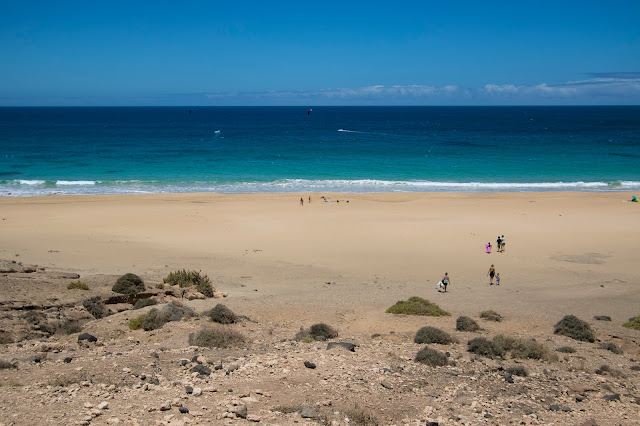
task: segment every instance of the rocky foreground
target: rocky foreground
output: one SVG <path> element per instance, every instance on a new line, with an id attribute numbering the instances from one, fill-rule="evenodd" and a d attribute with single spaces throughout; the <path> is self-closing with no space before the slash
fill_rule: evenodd
<path id="1" fill-rule="evenodd" d="M 426 345 L 413 343 L 413 333 L 394 333 L 366 335 L 343 335 L 327 340 L 295 340 L 296 334 L 307 325 L 294 321 L 275 323 L 267 316 L 241 312 L 238 323 L 221 326 L 241 333 L 246 342 L 220 350 L 189 345 L 189 335 L 212 323 L 203 315 L 169 323 L 154 331 L 130 330 L 129 321 L 155 307 L 131 310 L 131 303 L 108 304 L 104 318 L 94 319 L 82 302 L 96 295 L 107 301 L 115 277 L 104 276 L 82 277 L 91 290 L 67 290 L 68 283 L 80 277 L 74 272 L 51 272 L 39 267 L 6 262 L 0 265 L 0 340 L 0 414 L 1 425 L 66 424 L 88 425 L 109 424 L 209 424 L 232 425 L 255 424 L 283 425 L 552 424 L 590 425 L 637 424 L 640 414 L 640 333 L 612 323 L 587 319 L 597 331 L 596 343 L 582 342 L 558 335 L 533 336 L 549 350 L 547 360 L 491 358 L 468 352 L 467 342 L 477 336 L 493 337 L 501 330 L 496 323 L 476 319 L 483 329 L 477 332 L 455 331 L 455 318 L 429 319 L 429 323 L 453 335 L 459 342 L 446 345 L 427 345 L 447 355 L 447 366 L 432 367 L 415 361 L 416 353 Z M 189 299 L 147 283 L 153 296 L 163 302 L 177 300 L 201 313 L 225 299 Z M 562 353 L 555 350 L 569 345 L 575 353 Z M 615 342 L 616 354 L 601 344 Z M 340 324 L 331 324 L 340 332 Z"/>

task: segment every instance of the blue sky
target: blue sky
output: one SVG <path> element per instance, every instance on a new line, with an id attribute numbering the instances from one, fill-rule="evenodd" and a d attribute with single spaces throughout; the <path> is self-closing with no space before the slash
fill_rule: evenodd
<path id="1" fill-rule="evenodd" d="M 420 105 L 509 105 L 640 104 L 640 1 L 484 1 L 381 1 L 238 1 L 234 3 L 213 1 L 149 2 L 92 1 L 36 2 L 0 2 L 0 105 Z"/>

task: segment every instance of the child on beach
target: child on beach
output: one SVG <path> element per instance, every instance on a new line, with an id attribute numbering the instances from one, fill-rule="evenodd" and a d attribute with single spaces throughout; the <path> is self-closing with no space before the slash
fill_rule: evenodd
<path id="1" fill-rule="evenodd" d="M 489 254 L 491 253 L 491 247 L 492 247 L 490 242 L 489 242 L 485 245 L 486 251 L 486 253 Z"/>
<path id="2" fill-rule="evenodd" d="M 496 285 L 500 285 L 500 276 L 498 272 L 496 275 Z"/>

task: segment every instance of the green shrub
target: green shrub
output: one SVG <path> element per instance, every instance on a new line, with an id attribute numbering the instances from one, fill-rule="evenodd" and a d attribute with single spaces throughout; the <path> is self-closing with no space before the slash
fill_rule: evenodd
<path id="1" fill-rule="evenodd" d="M 640 315 L 633 318 L 632 318 L 627 322 L 623 324 L 624 327 L 633 329 L 638 330 L 640 330 Z"/>
<path id="2" fill-rule="evenodd" d="M 213 297 L 213 287 L 207 275 L 201 275 L 201 271 L 194 271 L 196 270 L 187 271 L 183 269 L 171 273 L 162 281 L 165 283 L 171 285 L 176 285 L 182 288 L 195 286 L 198 291 L 207 297 Z"/>
<path id="3" fill-rule="evenodd" d="M 446 345 L 457 342 L 454 338 L 447 333 L 441 330 L 430 326 L 426 326 L 419 329 L 416 334 L 414 338 L 414 342 L 420 344 L 428 344 L 432 343 Z"/>
<path id="4" fill-rule="evenodd" d="M 318 323 L 313 325 L 308 329 L 300 331 L 295 337 L 296 340 L 300 340 L 304 341 L 310 338 L 313 342 L 318 338 L 332 339 L 333 338 L 338 337 L 338 331 L 326 324 L 322 323 Z"/>
<path id="5" fill-rule="evenodd" d="M 386 310 L 386 313 L 411 315 L 428 316 L 450 316 L 450 314 L 442 309 L 437 305 L 425 299 L 413 296 L 406 301 L 399 301 L 394 305 L 390 307 Z"/>
<path id="6" fill-rule="evenodd" d="M 161 314 L 161 312 L 157 308 L 153 308 L 143 316 L 142 321 L 142 327 L 145 331 L 149 331 L 161 328 L 167 322 L 165 316 Z"/>
<path id="7" fill-rule="evenodd" d="M 554 334 L 558 334 L 566 336 L 576 340 L 589 342 L 593 343 L 595 340 L 595 334 L 588 323 L 585 322 L 572 315 L 567 315 L 554 326 Z"/>
<path id="8" fill-rule="evenodd" d="M 605 316 L 601 315 L 599 316 L 594 316 L 595 321 L 596 320 L 603 321 L 610 321 L 612 320 L 610 316 Z"/>
<path id="9" fill-rule="evenodd" d="M 214 308 L 204 313 L 209 317 L 211 321 L 221 324 L 232 324 L 237 322 L 238 318 L 232 310 L 222 304 L 217 304 Z"/>
<path id="10" fill-rule="evenodd" d="M 476 321 L 466 316 L 460 316 L 456 321 L 456 330 L 460 331 L 473 332 L 480 330 L 480 328 Z"/>
<path id="11" fill-rule="evenodd" d="M 138 300 L 134 305 L 133 308 L 135 310 L 143 308 L 148 306 L 157 305 L 158 302 L 155 299 L 151 298 L 146 298 Z"/>
<path id="12" fill-rule="evenodd" d="M 536 359 L 551 358 L 546 348 L 543 344 L 539 343 L 532 339 L 525 339 L 508 337 L 501 335 L 497 335 L 492 339 L 494 343 L 502 348 L 505 352 L 509 352 L 512 358 L 527 359 Z"/>
<path id="13" fill-rule="evenodd" d="M 622 354 L 623 350 L 613 343 L 601 343 L 597 348 L 609 350 L 615 354 Z"/>
<path id="14" fill-rule="evenodd" d="M 501 315 L 496 312 L 492 310 L 485 310 L 480 313 L 480 318 L 482 318 L 489 321 L 501 322 L 503 318 Z"/>
<path id="15" fill-rule="evenodd" d="M 483 337 L 476 337 L 468 342 L 468 352 L 487 357 L 491 358 L 498 357 L 503 357 L 505 354 L 505 350 L 498 344 Z"/>
<path id="16" fill-rule="evenodd" d="M 74 289 L 89 290 L 89 288 L 87 284 L 83 282 L 78 280 L 79 281 L 74 281 L 70 283 L 67 285 L 67 289 Z"/>
<path id="17" fill-rule="evenodd" d="M 528 377 L 528 373 L 524 366 L 511 366 L 506 369 L 506 372 L 512 375 L 524 377 Z"/>
<path id="18" fill-rule="evenodd" d="M 134 326 L 137 326 L 139 321 L 141 322 L 141 326 L 145 331 L 149 331 L 161 328 L 168 322 L 177 321 L 195 316 L 197 315 L 192 309 L 176 301 L 172 301 L 161 309 L 153 308 L 145 314 L 137 318 L 134 318 Z"/>
<path id="19" fill-rule="evenodd" d="M 428 365 L 433 367 L 444 366 L 448 365 L 448 360 L 446 355 L 442 353 L 428 347 L 425 347 L 416 354 L 415 361 L 424 364 Z"/>
<path id="20" fill-rule="evenodd" d="M 133 330 L 137 330 L 143 328 L 143 325 L 144 319 L 146 315 L 142 314 L 130 320 L 128 325 L 129 329 Z"/>
<path id="21" fill-rule="evenodd" d="M 117 279 L 116 283 L 113 286 L 111 291 L 122 294 L 135 294 L 144 291 L 145 289 L 144 283 L 140 277 L 136 275 L 131 273 L 127 273 Z"/>
<path id="22" fill-rule="evenodd" d="M 163 307 L 161 311 L 162 316 L 167 320 L 164 322 L 178 321 L 189 318 L 197 316 L 194 310 L 186 306 L 181 303 L 176 301 L 172 301 Z"/>
<path id="23" fill-rule="evenodd" d="M 212 348 L 225 348 L 238 346 L 244 342 L 245 338 L 239 333 L 226 327 L 218 326 L 209 326 L 189 335 L 189 345 Z"/>
<path id="24" fill-rule="evenodd" d="M 105 306 L 100 296 L 95 296 L 91 298 L 84 301 L 83 304 L 84 308 L 96 319 L 100 319 L 104 317 L 106 313 Z"/>

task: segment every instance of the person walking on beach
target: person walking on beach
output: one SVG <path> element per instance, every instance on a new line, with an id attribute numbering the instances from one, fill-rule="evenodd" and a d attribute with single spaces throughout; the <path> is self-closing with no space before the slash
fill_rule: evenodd
<path id="1" fill-rule="evenodd" d="M 300 198 L 300 205 L 303 206 L 304 205 L 304 201 L 303 198 Z"/>
<path id="2" fill-rule="evenodd" d="M 491 264 L 491 267 L 490 267 L 487 275 L 490 277 L 490 285 L 493 285 L 493 281 L 496 271 L 495 273 L 495 268 L 493 264 Z"/>
<path id="3" fill-rule="evenodd" d="M 444 288 L 444 292 L 447 292 L 447 287 L 450 282 L 450 280 L 447 272 L 446 271 L 441 281 L 443 285 Z"/>
<path id="4" fill-rule="evenodd" d="M 497 252 L 500 252 L 501 250 L 501 239 L 499 235 L 497 238 Z"/>
<path id="5" fill-rule="evenodd" d="M 501 252 L 504 252 L 505 250 L 505 238 L 503 234 L 500 239 L 501 241 Z"/>
<path id="6" fill-rule="evenodd" d="M 311 196 L 309 196 L 308 201 L 310 204 L 311 202 Z"/>
<path id="7" fill-rule="evenodd" d="M 500 285 L 500 277 L 499 273 L 496 273 L 496 285 Z"/>
<path id="8" fill-rule="evenodd" d="M 491 249 L 492 247 L 489 241 L 485 246 L 486 250 L 486 253 L 489 254 L 491 253 Z"/>

